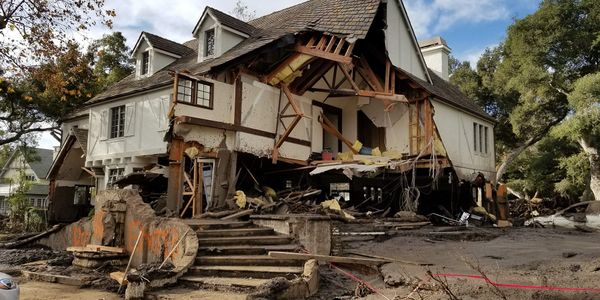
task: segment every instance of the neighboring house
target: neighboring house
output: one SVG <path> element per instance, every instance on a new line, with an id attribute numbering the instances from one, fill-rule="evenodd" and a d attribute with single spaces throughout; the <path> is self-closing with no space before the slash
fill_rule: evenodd
<path id="1" fill-rule="evenodd" d="M 397 197 L 397 191 L 382 191 L 390 180 L 398 180 L 399 173 L 417 177 L 424 186 L 433 186 L 442 193 L 456 193 L 459 180 L 470 181 L 479 173 L 492 180 L 495 176 L 493 119 L 448 82 L 448 56 L 450 49 L 440 37 L 418 44 L 402 1 L 398 0 L 311 0 L 248 22 L 239 20 L 208 6 L 192 31 L 193 39 L 182 44 L 143 31 L 131 53 L 136 62 L 135 72 L 89 101 L 73 120 L 64 123 L 65 133 L 73 128 L 86 129 L 87 141 L 82 141 L 72 132 L 62 143 L 65 158 L 77 140 L 84 151 L 70 156 L 81 158 L 82 170 L 80 180 L 89 175 L 99 190 L 109 188 L 122 176 L 159 165 L 169 168 L 168 208 L 184 213 L 193 195 L 202 195 L 201 202 L 191 204 L 194 215 L 209 206 L 222 206 L 235 190 L 239 173 L 252 163 L 248 158 L 266 158 L 273 165 L 252 168 L 257 175 L 268 178 L 268 171 L 281 172 L 299 165 L 310 171 L 309 162 L 324 158 L 330 151 L 336 158 L 351 150 L 355 140 L 363 143 L 365 153 L 378 149 L 394 162 L 385 166 L 353 167 L 355 174 L 367 169 L 376 175 L 354 180 L 346 178 L 315 180 L 328 192 L 344 192 L 356 199 L 372 197 Z M 288 185 L 293 174 L 270 179 L 269 184 L 280 189 Z M 58 173 L 63 166 L 57 158 L 50 175 Z M 423 193 L 422 203 L 438 194 Z M 413 168 L 420 172 L 409 174 Z M 75 186 L 65 181 L 64 186 Z"/>
<path id="2" fill-rule="evenodd" d="M 26 194 L 30 206 L 43 209 L 47 209 L 48 182 L 45 178 L 49 168 L 53 160 L 53 150 L 33 148 L 30 155 L 24 156 L 21 151 L 15 151 L 12 153 L 0 172 L 0 214 L 6 215 L 9 211 L 9 207 L 8 198 L 15 193 L 20 183 L 21 174 L 24 174 L 24 179 L 31 183 L 30 188 Z"/>

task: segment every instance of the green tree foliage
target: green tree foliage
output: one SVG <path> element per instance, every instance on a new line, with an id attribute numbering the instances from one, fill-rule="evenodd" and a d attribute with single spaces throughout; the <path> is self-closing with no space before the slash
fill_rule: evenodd
<path id="1" fill-rule="evenodd" d="M 582 156 L 575 146 L 552 148 L 557 142 L 568 143 L 578 136 L 573 131 L 565 135 L 564 129 L 557 131 L 557 135 L 563 134 L 561 138 L 548 135 L 557 124 L 565 123 L 567 127 L 581 133 L 588 132 L 598 125 L 579 119 L 578 114 L 583 111 L 574 103 L 578 88 L 576 82 L 587 75 L 600 72 L 600 2 L 592 0 L 544 0 L 535 13 L 515 22 L 508 28 L 506 40 L 497 48 L 486 50 L 474 70 L 461 65 L 451 78 L 465 93 L 484 107 L 498 122 L 495 129 L 499 167 L 497 179 L 515 183 L 527 190 L 536 186 L 547 193 L 558 192 L 567 196 L 567 189 L 580 193 L 582 179 L 587 177 L 586 168 L 581 168 Z M 579 167 L 580 177 L 575 179 L 573 169 L 568 168 L 571 164 Z M 588 115 L 583 120 L 594 120 L 589 114 L 589 101 L 584 106 Z M 593 86 L 590 79 L 581 85 Z"/>
<path id="2" fill-rule="evenodd" d="M 130 50 L 126 44 L 126 40 L 120 31 L 105 35 L 101 38 L 93 42 L 88 49 L 88 55 L 92 56 L 93 74 L 97 78 L 100 89 L 106 88 L 119 81 L 130 74 L 134 68 L 129 54 Z"/>
<path id="3" fill-rule="evenodd" d="M 99 92 L 128 75 L 132 69 L 131 65 L 128 61 L 129 50 L 125 45 L 125 39 L 122 34 L 117 32 L 93 42 L 87 51 L 82 51 L 77 43 L 71 42 L 67 45 L 66 51 L 54 58 L 34 67 L 29 67 L 26 73 L 0 78 L 0 103 L 0 146 L 18 141 L 22 141 L 32 134 L 37 132 L 57 130 L 59 122 L 92 97 Z"/>

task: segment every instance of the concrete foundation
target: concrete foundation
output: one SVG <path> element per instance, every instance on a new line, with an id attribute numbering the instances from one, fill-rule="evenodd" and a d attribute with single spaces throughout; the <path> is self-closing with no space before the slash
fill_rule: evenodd
<path id="1" fill-rule="evenodd" d="M 292 214 L 288 215 L 253 215 L 250 217 L 256 225 L 273 228 L 276 232 L 293 236 L 312 254 L 325 255 L 330 255 L 331 249 L 331 220 L 328 216 L 305 214 Z"/>

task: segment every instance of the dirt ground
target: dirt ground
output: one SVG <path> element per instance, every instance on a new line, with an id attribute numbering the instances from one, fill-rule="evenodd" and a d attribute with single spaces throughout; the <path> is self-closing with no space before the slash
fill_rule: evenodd
<path id="1" fill-rule="evenodd" d="M 452 299 L 448 292 L 444 292 L 442 286 L 446 285 L 451 293 L 460 299 L 600 299 L 600 237 L 600 233 L 585 233 L 574 230 L 556 229 L 514 228 L 507 229 L 489 228 L 475 228 L 465 231 L 456 232 L 456 228 L 426 227 L 418 230 L 402 231 L 392 237 L 343 237 L 341 251 L 389 257 L 399 260 L 431 264 L 424 266 L 402 263 L 392 263 L 380 267 L 381 273 L 351 268 L 343 268 L 364 280 L 382 294 L 370 293 L 363 286 L 357 293 L 357 283 L 328 266 L 322 266 L 321 292 L 313 299 L 347 299 L 356 295 L 363 295 L 357 299 Z M 496 288 L 480 279 L 434 276 L 448 284 L 441 284 L 434 281 L 427 271 L 433 274 L 452 274 L 485 276 L 492 282 L 524 285 L 599 289 L 595 292 L 563 291 L 501 287 Z M 349 225 L 343 231 L 365 231 L 369 229 L 363 226 Z"/>
<path id="2" fill-rule="evenodd" d="M 586 233 L 575 230 L 544 228 L 512 228 L 508 229 L 488 228 L 472 228 L 465 230 L 454 228 L 428 226 L 417 230 L 401 230 L 378 236 L 336 236 L 337 251 L 346 255 L 365 254 L 392 258 L 399 261 L 375 268 L 341 265 L 335 266 L 362 280 L 379 294 L 373 292 L 364 285 L 357 286 L 355 281 L 334 267 L 325 264 L 320 267 L 321 279 L 320 292 L 311 299 L 452 299 L 450 293 L 458 299 L 600 299 L 600 291 L 563 291 L 502 287 L 496 288 L 482 280 L 473 278 L 434 276 L 438 274 L 451 274 L 485 276 L 491 281 L 499 283 L 564 288 L 589 288 L 600 289 L 600 233 Z M 121 299 L 115 293 L 98 289 L 75 287 L 51 283 L 27 282 L 21 279 L 22 299 Z M 149 299 L 244 299 L 244 295 L 215 291 L 172 288 L 153 292 Z M 1 264 L 10 260 L 22 262 L 57 255 L 40 249 L 22 251 L 0 250 Z M 342 225 L 342 232 L 377 231 L 363 224 Z M 434 275 L 429 277 L 428 271 Z"/>

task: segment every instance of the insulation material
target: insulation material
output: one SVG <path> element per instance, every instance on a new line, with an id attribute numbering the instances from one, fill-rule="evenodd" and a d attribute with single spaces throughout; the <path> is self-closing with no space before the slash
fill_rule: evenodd
<path id="1" fill-rule="evenodd" d="M 309 60 L 314 56 L 303 54 L 298 54 L 296 58 L 290 61 L 288 65 L 280 70 L 271 80 L 268 84 L 276 85 L 283 81 L 284 83 L 288 83 L 292 81 L 300 75 L 301 75 L 301 72 L 296 71 Z"/>
<path id="2" fill-rule="evenodd" d="M 389 128 L 394 126 L 402 117 L 408 110 L 408 105 L 403 103 L 396 103 L 390 108 L 389 112 L 385 112 L 385 108 L 383 101 L 379 100 L 371 100 L 368 105 L 364 105 L 360 108 L 369 118 L 375 126 L 380 127 L 384 127 Z"/>
<path id="3" fill-rule="evenodd" d="M 237 132 L 237 145 L 235 150 L 240 152 L 249 153 L 261 157 L 271 157 L 274 143 L 274 138 L 259 136 L 242 132 Z M 310 146 L 305 146 L 287 142 L 286 142 L 279 148 L 279 157 L 300 160 L 307 160 L 311 154 L 311 150 Z"/>

